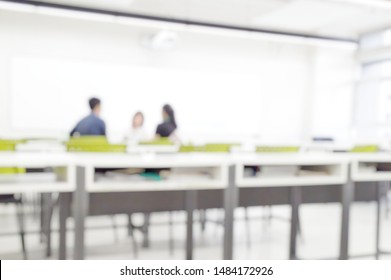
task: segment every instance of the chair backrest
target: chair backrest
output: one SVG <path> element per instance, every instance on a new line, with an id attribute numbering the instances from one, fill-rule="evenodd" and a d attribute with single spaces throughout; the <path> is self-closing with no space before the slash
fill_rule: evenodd
<path id="1" fill-rule="evenodd" d="M 181 145 L 179 148 L 179 152 L 181 153 L 198 152 L 204 152 L 205 150 L 205 146 L 186 145 Z"/>
<path id="2" fill-rule="evenodd" d="M 296 146 L 257 146 L 256 148 L 256 152 L 259 153 L 296 153 L 300 151 L 300 147 Z"/>
<path id="3" fill-rule="evenodd" d="M 353 148 L 350 152 L 357 153 L 375 153 L 379 151 L 379 146 L 377 145 L 358 145 Z"/>
<path id="4" fill-rule="evenodd" d="M 3 175 L 11 175 L 22 174 L 26 173 L 26 169 L 25 168 L 15 167 L 1 167 L 0 170 L 0 176 Z"/>
<path id="5" fill-rule="evenodd" d="M 232 147 L 235 146 L 240 146 L 240 143 L 208 143 L 204 145 L 205 151 L 205 152 L 220 153 L 228 153 L 230 152 Z"/>
<path id="6" fill-rule="evenodd" d="M 169 145 L 174 145 L 175 143 L 171 141 L 169 137 L 162 137 L 149 141 L 141 141 L 140 140 L 139 145 L 152 145 L 159 146 L 164 145 L 162 146 Z"/>
<path id="7" fill-rule="evenodd" d="M 23 140 L 16 140 L 0 139 L 0 151 L 9 151 L 14 152 L 16 149 L 16 145 L 20 143 L 23 143 Z M 3 175 L 8 175 L 21 174 L 26 172 L 26 170 L 25 168 L 15 167 L 0 167 L 0 176 Z"/>
<path id="8" fill-rule="evenodd" d="M 15 151 L 16 149 L 16 145 L 25 142 L 24 140 L 20 140 L 4 139 L 0 139 L 0 151 Z"/>
<path id="9" fill-rule="evenodd" d="M 70 138 L 68 142 L 66 142 L 67 151 L 72 152 L 109 152 L 122 153 L 126 152 L 126 145 L 122 144 L 110 144 L 105 136 L 81 136 L 79 137 L 74 137 Z"/>

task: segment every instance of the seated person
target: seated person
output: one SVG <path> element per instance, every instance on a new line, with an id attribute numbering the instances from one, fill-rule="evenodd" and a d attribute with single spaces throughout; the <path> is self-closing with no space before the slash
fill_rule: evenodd
<path id="1" fill-rule="evenodd" d="M 93 135 L 100 136 L 98 135 L 106 136 L 106 126 L 104 121 L 99 117 L 101 109 L 101 101 L 97 98 L 94 97 L 89 100 L 89 105 L 91 110 L 90 114 L 78 122 L 74 129 L 71 131 L 70 135 L 71 137 L 76 136 L 83 136 L 88 135 L 95 136 Z"/>
<path id="2" fill-rule="evenodd" d="M 148 138 L 143 126 L 144 122 L 144 117 L 143 113 L 139 111 L 140 112 L 136 112 L 134 116 L 133 116 L 131 129 L 127 135 L 125 139 L 125 141 L 129 143 L 130 144 L 136 144 L 140 142 L 140 141 L 144 141 L 148 140 Z"/>
<path id="3" fill-rule="evenodd" d="M 173 108 L 169 105 L 167 104 L 163 106 L 162 111 L 163 122 L 157 126 L 156 132 L 156 136 L 157 138 L 161 137 L 165 137 L 176 138 L 175 133 L 177 126 L 175 118 L 175 114 Z"/>

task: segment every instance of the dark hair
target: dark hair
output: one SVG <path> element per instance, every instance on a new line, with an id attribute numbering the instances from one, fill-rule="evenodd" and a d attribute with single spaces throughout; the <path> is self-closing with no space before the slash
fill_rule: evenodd
<path id="1" fill-rule="evenodd" d="M 101 102 L 100 99 L 93 97 L 94 98 L 90 98 L 89 101 L 89 105 L 92 111 L 93 110 L 94 110 L 97 105 L 100 105 Z"/>
<path id="2" fill-rule="evenodd" d="M 177 122 L 176 124 L 175 114 L 173 108 L 168 104 L 167 104 L 163 106 L 163 110 L 169 117 L 169 121 L 176 129 L 177 127 Z"/>
<path id="3" fill-rule="evenodd" d="M 142 121 L 141 125 L 145 124 L 144 123 L 144 115 L 141 111 L 137 111 L 134 115 L 132 120 L 134 120 L 137 115 L 141 116 L 142 117 Z"/>

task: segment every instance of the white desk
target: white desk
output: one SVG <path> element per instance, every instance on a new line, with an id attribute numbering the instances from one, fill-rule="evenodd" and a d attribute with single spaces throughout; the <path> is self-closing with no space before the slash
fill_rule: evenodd
<path id="1" fill-rule="evenodd" d="M 48 173 L 31 173 L 11 175 L 0 175 L 0 194 L 39 193 L 44 193 L 45 201 L 43 204 L 43 231 L 47 239 L 46 255 L 49 256 L 51 253 L 51 239 L 50 226 L 52 206 L 51 197 L 47 197 L 52 193 L 73 192 L 76 186 L 76 176 L 75 167 L 71 156 L 63 153 L 54 154 L 40 153 L 0 152 L 0 167 L 40 168 L 53 168 L 52 172 Z"/>
<path id="2" fill-rule="evenodd" d="M 71 192 L 75 190 L 75 183 L 76 179 L 75 170 L 72 157 L 69 154 L 61 153 L 56 154 L 38 153 L 0 152 L 0 167 L 42 168 L 53 168 L 53 173 L 49 174 L 28 174 L 6 175 L 0 176 L 0 194 L 28 193 L 59 192 Z"/>
<path id="3" fill-rule="evenodd" d="M 85 254 L 84 245 L 84 229 L 85 218 L 88 214 L 89 204 L 89 195 L 96 193 L 123 193 L 150 192 L 149 196 L 159 192 L 182 191 L 186 193 L 186 209 L 188 214 L 187 229 L 187 235 L 186 258 L 191 260 L 193 246 L 192 242 L 193 210 L 196 209 L 197 190 L 211 190 L 215 189 L 224 190 L 228 184 L 228 164 L 227 157 L 223 157 L 219 155 L 203 154 L 149 155 L 143 156 L 139 155 L 117 154 L 86 154 L 73 154 L 77 167 L 77 187 L 74 196 L 75 238 L 75 244 L 74 259 L 83 259 Z M 145 168 L 162 169 L 166 168 L 171 169 L 171 172 L 177 174 L 160 181 L 143 181 L 123 180 L 119 181 L 114 179 L 107 178 L 101 179 L 95 174 L 95 168 Z M 61 237 L 60 248 L 60 258 L 65 258 L 65 244 L 65 234 Z M 207 174 L 202 179 L 192 175 L 195 170 L 198 173 Z M 111 204 L 116 204 L 112 200 Z"/>
<path id="4" fill-rule="evenodd" d="M 296 238 L 298 227 L 298 210 L 301 199 L 300 186 L 312 186 L 345 185 L 348 181 L 348 159 L 344 156 L 333 154 L 322 153 L 316 154 L 309 153 L 307 154 L 277 153 L 275 154 L 256 154 L 236 157 L 234 160 L 235 164 L 235 174 L 231 179 L 234 183 L 230 185 L 230 196 L 226 205 L 225 247 L 229 248 L 229 244 L 233 243 L 233 212 L 238 202 L 238 191 L 242 188 L 291 187 L 292 218 L 291 223 L 290 242 L 289 259 L 296 259 Z M 288 176 L 284 173 L 278 174 L 262 174 L 262 172 L 256 176 L 246 176 L 244 169 L 247 166 L 256 166 L 261 170 L 264 168 L 273 168 L 277 170 L 281 167 L 295 168 L 297 171 Z M 226 250 L 224 257 L 226 259 L 232 259 L 233 254 L 232 250 Z"/>
<path id="5" fill-rule="evenodd" d="M 389 252 L 380 251 L 380 235 L 381 219 L 380 215 L 382 191 L 383 189 L 383 184 L 388 184 L 391 180 L 391 153 L 387 153 L 358 153 L 349 155 L 349 159 L 351 163 L 350 179 L 347 187 L 344 193 L 344 197 L 343 218 L 345 221 L 342 227 L 344 227 L 344 235 L 343 237 L 344 241 L 341 245 L 341 252 L 342 258 L 349 258 L 348 241 L 350 218 L 350 206 L 354 198 L 355 184 L 362 182 L 372 182 L 376 183 L 377 203 L 377 213 L 375 251 L 375 256 L 377 260 L 381 254 L 389 254 Z M 373 254 L 368 255 L 373 257 Z"/>
<path id="6" fill-rule="evenodd" d="M 75 258 L 84 258 L 84 219 L 88 212 L 89 203 L 88 198 L 89 194 L 132 193 L 146 193 L 155 194 L 179 191 L 186 193 L 186 209 L 188 214 L 187 233 L 187 258 L 192 258 L 192 213 L 196 206 L 197 190 L 221 190 L 224 194 L 224 207 L 226 211 L 224 246 L 224 258 L 232 258 L 233 224 L 233 212 L 237 204 L 239 189 L 291 187 L 292 219 L 290 257 L 295 258 L 296 254 L 295 239 L 300 199 L 299 186 L 322 186 L 343 185 L 343 205 L 340 258 L 344 259 L 348 257 L 349 208 L 353 200 L 354 182 L 391 182 L 391 169 L 387 171 L 388 163 L 391 167 L 391 154 L 330 154 L 326 153 L 286 154 L 226 154 L 190 153 L 163 155 L 145 155 L 90 153 L 17 153 L 1 152 L 0 157 L 0 167 L 53 168 L 54 172 L 50 174 L 22 174 L 0 178 L 0 194 L 35 192 L 57 192 L 70 194 L 74 192 L 74 213 L 76 220 L 76 245 Z M 138 181 L 95 177 L 95 168 L 168 168 L 174 171 L 179 171 L 176 176 L 171 176 L 165 180 L 157 181 L 142 180 Z M 244 166 L 257 166 L 261 167 L 296 166 L 305 171 L 303 176 L 269 176 L 261 173 L 253 177 L 245 175 Z M 209 173 L 206 177 L 193 176 L 192 171 L 202 171 L 202 174 Z M 65 257 L 65 244 L 61 238 L 60 251 Z M 69 214 L 60 209 L 60 221 Z M 372 168 L 381 164 L 385 171 Z M 351 173 L 348 167 L 351 162 Z M 316 171 L 313 175 L 308 171 Z"/>

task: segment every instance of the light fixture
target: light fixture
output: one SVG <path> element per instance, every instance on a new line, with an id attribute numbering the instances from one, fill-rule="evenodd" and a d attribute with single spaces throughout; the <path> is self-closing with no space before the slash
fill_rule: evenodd
<path id="1" fill-rule="evenodd" d="M 146 27 L 162 30 L 175 31 L 180 31 L 193 33 L 208 34 L 218 36 L 224 36 L 237 38 L 254 39 L 294 44 L 319 46 L 320 47 L 335 48 L 353 50 L 357 50 L 357 43 L 353 42 L 332 40 L 332 39 L 313 38 L 297 35 L 290 35 L 276 34 L 265 32 L 242 30 L 238 30 L 226 28 L 183 23 L 179 22 L 167 22 L 162 20 L 148 19 L 134 17 L 120 16 L 90 11 L 79 11 L 75 9 L 71 9 L 51 7 L 26 3 L 20 3 L 4 1 L 0 1 L 0 10 L 8 10 L 13 11 L 34 13 L 53 16 L 95 21 L 109 23 L 113 23 Z M 375 0 L 327 0 L 338 2 L 387 2 L 389 1 Z M 391 7 L 391 3 L 388 5 Z"/>

